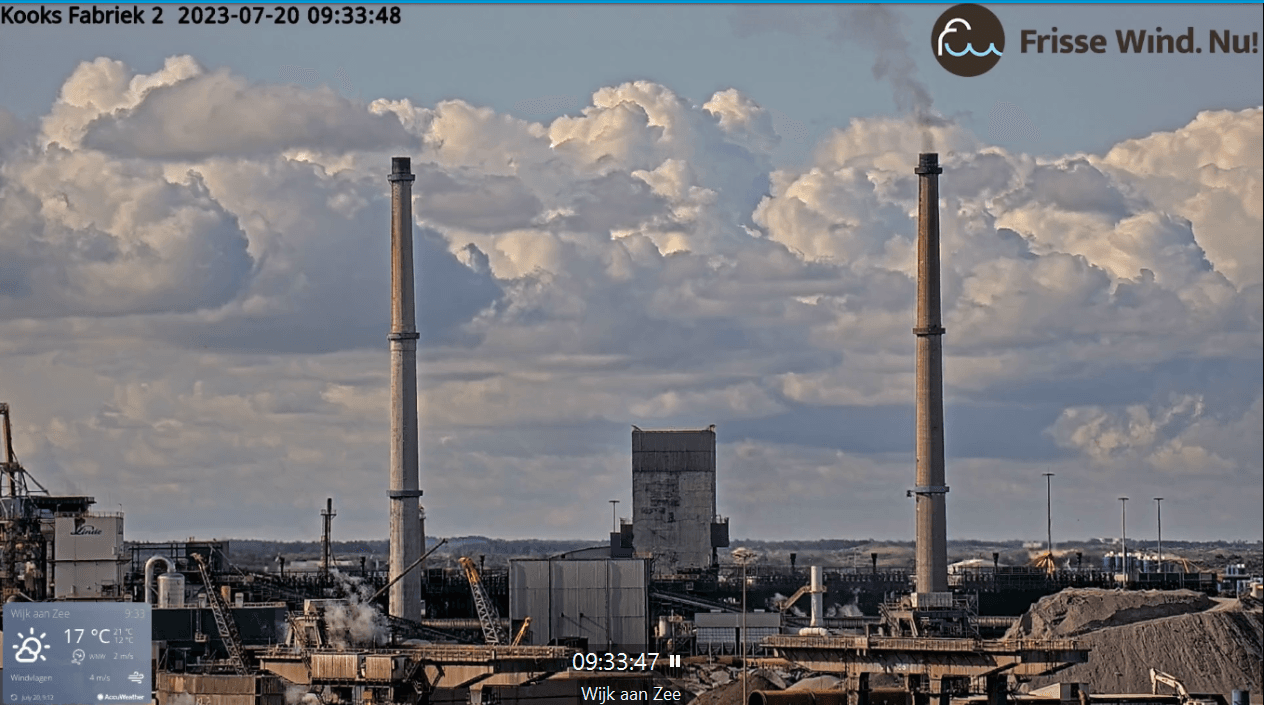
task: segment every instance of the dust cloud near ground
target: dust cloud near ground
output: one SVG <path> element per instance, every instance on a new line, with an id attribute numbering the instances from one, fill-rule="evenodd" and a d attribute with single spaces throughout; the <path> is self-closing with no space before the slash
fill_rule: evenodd
<path id="1" fill-rule="evenodd" d="M 1259 601 L 1246 598 L 1218 603 L 1201 594 L 1188 591 L 1117 591 L 1094 589 L 1069 589 L 1041 599 L 1009 631 L 1006 637 L 1074 638 L 1091 650 L 1088 663 L 1067 668 L 1053 677 L 1037 678 L 1030 685 L 1034 688 L 1056 682 L 1087 682 L 1095 693 L 1149 693 L 1151 688 L 1149 669 L 1154 668 L 1180 678 L 1190 692 L 1229 694 L 1234 688 L 1260 692 L 1264 683 L 1260 665 L 1264 660 L 1264 612 Z"/>

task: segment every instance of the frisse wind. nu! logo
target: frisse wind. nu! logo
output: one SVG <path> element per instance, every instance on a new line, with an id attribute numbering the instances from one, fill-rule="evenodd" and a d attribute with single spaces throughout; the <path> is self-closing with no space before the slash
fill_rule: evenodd
<path id="1" fill-rule="evenodd" d="M 1000 59 L 1005 47 L 1004 30 L 998 18 L 989 10 L 979 5 L 971 4 L 961 4 L 953 7 L 943 13 L 934 24 L 931 39 L 933 53 L 940 65 L 953 74 L 964 77 L 978 76 L 990 70 Z"/>

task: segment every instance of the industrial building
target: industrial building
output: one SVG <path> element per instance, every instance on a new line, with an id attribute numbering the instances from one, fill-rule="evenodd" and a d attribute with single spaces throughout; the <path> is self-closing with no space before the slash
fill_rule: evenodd
<path id="1" fill-rule="evenodd" d="M 676 575 L 703 571 L 717 565 L 717 549 L 729 545 L 727 520 L 719 517 L 716 508 L 716 431 L 713 425 L 704 430 L 645 431 L 633 426 L 632 437 L 632 476 L 633 498 L 632 544 L 636 556 L 651 559 L 655 576 Z"/>
<path id="2" fill-rule="evenodd" d="M 90 599 L 117 598 L 123 594 L 123 569 L 128 560 L 124 550 L 124 518 L 122 513 L 94 513 L 75 516 L 58 516 L 54 518 L 53 567 L 53 597 L 57 599 Z"/>

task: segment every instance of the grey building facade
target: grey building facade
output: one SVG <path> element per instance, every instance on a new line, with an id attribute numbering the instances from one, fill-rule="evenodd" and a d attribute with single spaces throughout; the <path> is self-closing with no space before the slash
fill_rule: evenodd
<path id="1" fill-rule="evenodd" d="M 728 545 L 727 523 L 716 515 L 716 433 L 713 425 L 704 430 L 645 431 L 633 426 L 632 439 L 633 512 L 632 542 L 636 556 L 652 559 L 654 575 L 672 575 L 706 570 L 715 564 L 715 548 Z"/>

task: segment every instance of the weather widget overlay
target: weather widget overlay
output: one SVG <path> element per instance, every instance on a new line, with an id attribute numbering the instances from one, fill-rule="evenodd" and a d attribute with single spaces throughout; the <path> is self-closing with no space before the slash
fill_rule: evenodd
<path id="1" fill-rule="evenodd" d="M 4 704 L 47 703 L 55 705 L 87 705 L 99 703 L 122 703 L 151 701 L 151 612 L 148 605 L 133 603 L 64 602 L 48 603 L 6 603 L 4 615 L 4 651 L 2 696 Z"/>

